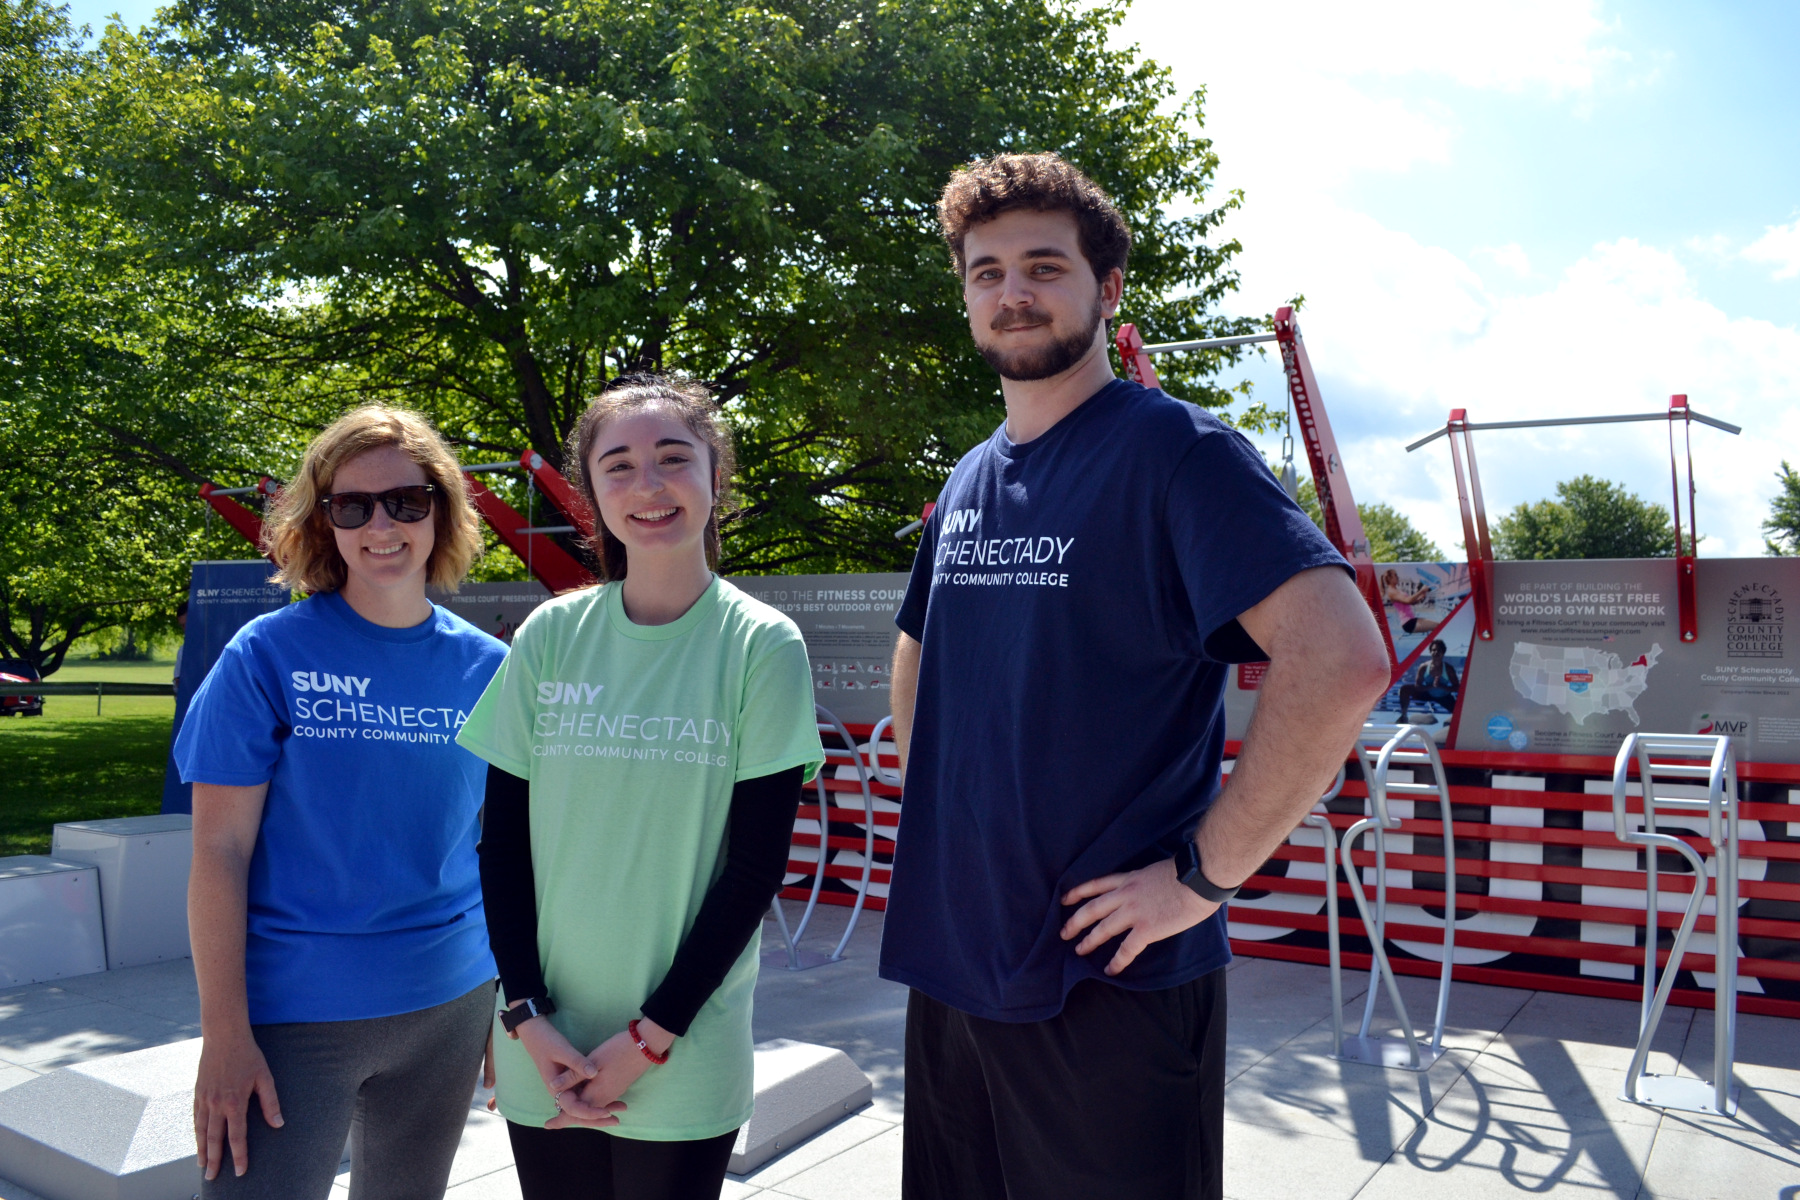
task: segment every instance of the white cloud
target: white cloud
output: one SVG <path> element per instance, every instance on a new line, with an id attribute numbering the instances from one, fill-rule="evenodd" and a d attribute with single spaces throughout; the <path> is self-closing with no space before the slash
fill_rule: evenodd
<path id="1" fill-rule="evenodd" d="M 1151 24 L 1190 21 L 1194 33 L 1234 54 L 1281 59 L 1297 74 L 1336 76 L 1435 74 L 1467 87 L 1546 91 L 1554 95 L 1589 90 L 1602 73 L 1630 57 L 1601 41 L 1616 25 L 1599 17 L 1596 4 L 1577 0 L 1513 0 L 1481 5 L 1449 5 L 1431 0 L 1395 0 L 1347 5 L 1336 0 L 1302 0 L 1271 9 L 1250 5 L 1185 5 L 1149 3 L 1141 15 Z M 1158 38 L 1146 44 L 1161 46 L 1169 43 Z"/>
<path id="2" fill-rule="evenodd" d="M 1492 261 L 1498 266 L 1521 278 L 1528 278 L 1533 274 L 1529 256 L 1523 247 L 1516 241 L 1499 246 L 1479 248 L 1476 252 Z"/>
<path id="3" fill-rule="evenodd" d="M 1395 504 L 1451 553 L 1462 536 L 1447 451 L 1441 441 L 1409 456 L 1402 447 L 1461 407 L 1476 421 L 1665 411 L 1670 393 L 1688 392 L 1696 410 L 1745 426 L 1742 438 L 1698 426 L 1693 433 L 1701 526 L 1708 555 L 1758 555 L 1781 450 L 1800 444 L 1800 330 L 1729 315 L 1709 300 L 1673 252 L 1616 234 L 1559 272 L 1546 265 L 1556 255 L 1525 240 L 1463 254 L 1429 243 L 1349 200 L 1353 181 L 1433 163 L 1455 172 L 1463 88 L 1563 104 L 1575 112 L 1596 92 L 1617 89 L 1627 56 L 1609 44 L 1617 28 L 1593 2 L 1454 5 L 1302 3 L 1268 7 L 1138 0 L 1122 34 L 1173 68 L 1179 88 L 1207 87 L 1207 131 L 1221 157 L 1220 186 L 1244 188 L 1248 201 L 1229 228 L 1242 243 L 1240 309 L 1263 313 L 1297 292 L 1308 298 L 1300 319 L 1357 498 Z M 1670 492 L 1666 425 L 1643 424 L 1476 435 L 1489 517 L 1552 494 L 1557 482 L 1585 472 L 1600 475 L 1667 506 Z M 1755 244 L 1780 273 L 1800 274 L 1799 220 Z M 1248 369 L 1263 401 L 1279 405 L 1284 382 L 1273 359 Z M 1731 244 L 1696 238 L 1689 251 L 1730 256 Z"/>
<path id="4" fill-rule="evenodd" d="M 1785 225 L 1767 227 L 1763 236 L 1740 252 L 1745 260 L 1774 265 L 1773 278 L 1779 281 L 1800 276 L 1800 219 Z"/>
<path id="5" fill-rule="evenodd" d="M 1462 537 L 1448 455 L 1441 441 L 1409 455 L 1403 445 L 1444 422 L 1451 408 L 1466 408 L 1472 421 L 1662 412 L 1671 393 L 1686 392 L 1696 410 L 1744 426 L 1742 438 L 1699 426 L 1693 432 L 1700 523 L 1709 556 L 1758 555 L 1778 463 L 1800 439 L 1800 331 L 1727 314 L 1704 297 L 1674 254 L 1627 239 L 1595 246 L 1548 287 L 1522 295 L 1492 296 L 1460 258 L 1380 226 L 1368 216 L 1334 208 L 1319 210 L 1305 240 L 1289 239 L 1271 252 L 1246 251 L 1246 279 L 1304 274 L 1308 302 L 1300 321 L 1358 499 L 1393 503 L 1449 551 Z M 1661 423 L 1477 434 L 1483 488 L 1492 521 L 1516 504 L 1550 496 L 1557 482 L 1586 472 L 1614 480 L 1667 507 L 1670 501 L 1667 429 Z M 1263 400 L 1280 396 L 1280 375 L 1269 369 L 1258 376 Z M 1248 248 L 1261 239 L 1246 230 Z"/>

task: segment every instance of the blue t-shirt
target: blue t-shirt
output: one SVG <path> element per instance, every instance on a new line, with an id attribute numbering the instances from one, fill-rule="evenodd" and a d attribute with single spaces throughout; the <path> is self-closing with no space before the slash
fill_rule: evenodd
<path id="1" fill-rule="evenodd" d="M 502 643 L 442 608 L 411 629 L 382 628 L 360 617 L 337 593 L 324 593 L 251 621 L 228 644 L 196 695 L 176 743 L 176 760 L 184 781 L 241 786 L 270 783 L 249 873 L 246 966 L 250 1021 L 255 1024 L 352 1020 L 417 1011 L 457 998 L 496 974 L 487 941 L 476 849 L 486 765 L 454 738 L 507 652 Z"/>
<path id="2" fill-rule="evenodd" d="M 1002 427 L 958 463 L 927 522 L 897 625 L 923 645 L 915 714 L 881 957 L 881 974 L 978 1017 L 1031 1022 L 1056 1015 L 1074 984 L 1102 973 L 1122 938 L 1081 957 L 1060 936 L 1065 890 L 1101 875 L 1138 868 L 1172 855 L 1217 795 L 1225 731 L 1222 698 L 1228 663 L 1265 658 L 1235 619 L 1300 570 L 1346 563 L 1284 491 L 1249 441 L 1204 411 L 1128 381 L 1117 379 L 1033 442 L 1013 444 Z M 1132 989 L 1175 987 L 1229 962 L 1223 912 L 1179 935 L 1154 943 L 1111 982 Z"/>

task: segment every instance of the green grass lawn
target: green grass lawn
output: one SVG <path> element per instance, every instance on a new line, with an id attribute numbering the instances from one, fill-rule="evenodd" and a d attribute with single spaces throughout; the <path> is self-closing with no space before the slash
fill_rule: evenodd
<path id="1" fill-rule="evenodd" d="M 93 696 L 53 696 L 47 698 L 43 717 L 0 717 L 0 856 L 48 853 L 53 823 L 153 814 L 159 811 L 166 755 L 174 709 L 172 697 L 107 697 L 97 718 Z M 69 662 L 51 678 L 58 682 L 108 681 L 170 682 L 172 663 L 114 663 L 88 660 Z"/>

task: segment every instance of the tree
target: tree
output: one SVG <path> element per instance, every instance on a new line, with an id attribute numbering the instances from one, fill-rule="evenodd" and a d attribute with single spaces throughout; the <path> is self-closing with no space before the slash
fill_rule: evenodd
<path id="1" fill-rule="evenodd" d="M 1422 532 L 1412 525 L 1408 518 L 1386 503 L 1360 504 L 1356 505 L 1368 539 L 1371 561 L 1379 563 L 1442 561 L 1442 550 Z M 1323 531 L 1324 523 L 1313 480 L 1306 479 L 1300 485 L 1296 502 Z"/>
<path id="2" fill-rule="evenodd" d="M 1676 551 L 1675 533 L 1667 509 L 1637 497 L 1621 485 L 1583 475 L 1556 485 L 1557 499 L 1519 505 L 1495 525 L 1493 540 L 1495 556 L 1501 559 L 1619 559 L 1672 557 Z"/>
<path id="3" fill-rule="evenodd" d="M 1766 544 L 1770 553 L 1776 555 L 1800 555 L 1800 472 L 1796 472 L 1784 459 L 1777 475 L 1783 489 L 1771 502 L 1771 515 L 1761 526 L 1767 536 Z"/>
<path id="4" fill-rule="evenodd" d="M 124 623 L 171 623 L 189 559 L 233 552 L 222 538 L 208 538 L 192 497 L 202 470 L 218 465 L 236 423 L 214 380 L 186 356 L 184 322 L 194 320 L 172 275 L 147 273 L 120 225 L 101 207 L 75 202 L 58 186 L 84 130 L 69 94 L 90 64 L 65 13 L 38 0 L 0 0 L 0 651 L 53 673 L 78 637 Z"/>
<path id="5" fill-rule="evenodd" d="M 218 357 L 296 382 L 322 418 L 356 400 L 395 396 L 426 410 L 468 451 L 501 455 L 528 445 L 555 463 L 582 405 L 606 379 L 633 369 L 678 370 L 711 383 L 741 439 L 743 514 L 727 547 L 727 570 L 901 568 L 912 552 L 891 535 L 934 494 L 956 459 L 1002 419 L 997 382 L 973 350 L 932 214 L 936 195 L 955 164 L 998 150 L 1060 149 L 1110 190 L 1136 233 L 1124 314 L 1154 340 L 1253 332 L 1261 322 L 1218 316 L 1216 305 L 1238 282 L 1220 225 L 1241 197 L 1209 198 L 1216 158 L 1201 130 L 1201 96 L 1176 104 L 1167 71 L 1109 43 L 1125 0 L 777 1 L 747 8 L 702 0 L 550 0 L 538 5 L 495 5 L 482 0 L 183 0 L 148 37 L 110 29 L 89 99 L 96 115 L 88 162 L 96 188 L 138 220 L 166 264 L 201 281 Z M 1170 390 L 1215 408 L 1244 397 L 1209 382 L 1238 349 L 1171 364 Z"/>

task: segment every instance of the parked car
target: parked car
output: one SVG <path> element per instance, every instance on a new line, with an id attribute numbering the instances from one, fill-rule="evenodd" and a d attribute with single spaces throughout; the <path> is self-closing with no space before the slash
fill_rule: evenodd
<path id="1" fill-rule="evenodd" d="M 0 684 L 7 685 L 42 682 L 42 678 L 38 671 L 28 663 L 18 659 L 0 659 Z M 44 697 L 40 695 L 16 696 L 0 696 L 0 716 L 20 715 L 25 716 L 42 715 Z"/>

